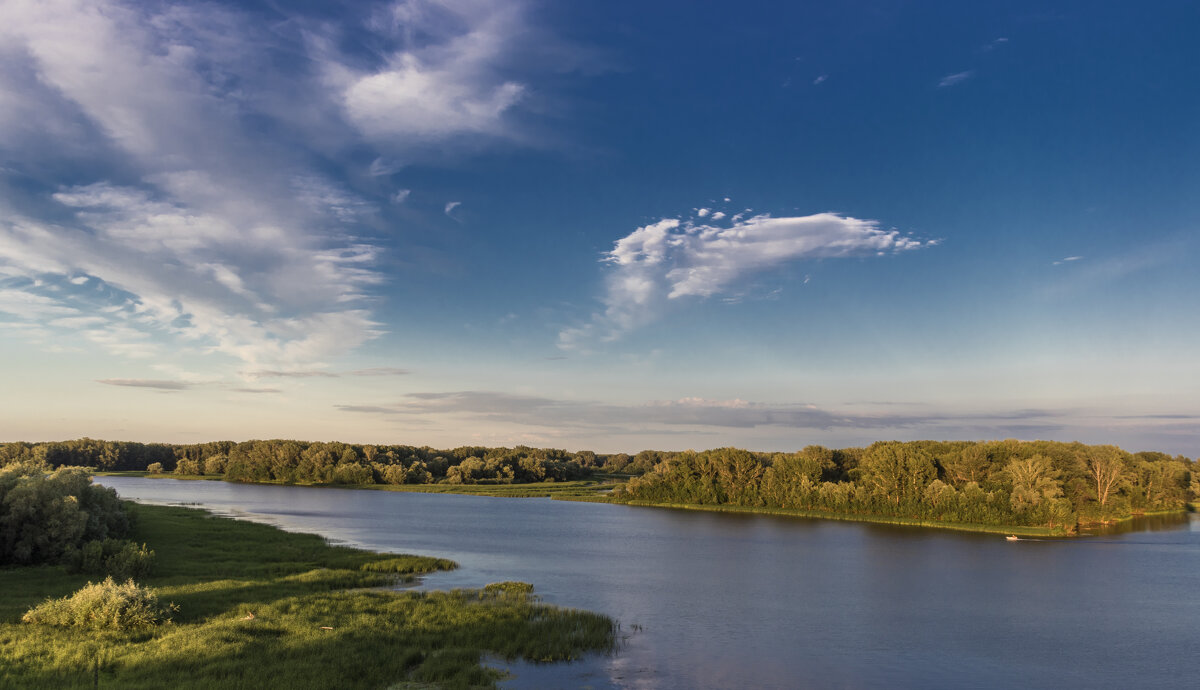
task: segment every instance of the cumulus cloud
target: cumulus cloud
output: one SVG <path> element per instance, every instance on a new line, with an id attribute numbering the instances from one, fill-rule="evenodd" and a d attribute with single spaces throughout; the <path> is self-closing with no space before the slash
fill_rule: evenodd
<path id="1" fill-rule="evenodd" d="M 723 293 L 749 274 L 797 260 L 883 255 L 916 249 L 929 244 L 890 230 L 879 229 L 877 222 L 828 213 L 796 217 L 773 217 L 768 214 L 751 215 L 737 214 L 726 224 L 702 223 L 696 220 L 666 219 L 638 228 L 618 242 L 601 260 L 609 266 L 602 311 L 595 314 L 588 324 L 560 331 L 559 346 L 569 350 L 597 340 L 610 341 L 655 319 L 673 301 L 685 298 L 706 298 Z"/>
<path id="2" fill-rule="evenodd" d="M 947 75 L 940 80 L 938 84 L 939 88 L 951 87 L 962 83 L 972 78 L 974 74 L 974 70 L 970 70 Z"/>
<path id="3" fill-rule="evenodd" d="M 399 42 L 399 46 L 387 54 L 381 66 L 357 70 L 350 61 L 332 59 L 325 64 L 326 79 L 341 90 L 342 105 L 349 120 L 369 139 L 401 144 L 436 142 L 463 135 L 506 136 L 505 115 L 521 101 L 527 88 L 523 82 L 504 78 L 498 68 L 518 37 L 525 32 L 524 9 L 521 2 L 496 3 L 479 0 L 410 1 L 394 3 L 376 17 L 373 28 Z"/>

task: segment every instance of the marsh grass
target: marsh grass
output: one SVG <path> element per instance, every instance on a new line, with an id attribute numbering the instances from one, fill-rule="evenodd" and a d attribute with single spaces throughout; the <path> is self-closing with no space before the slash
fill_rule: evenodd
<path id="1" fill-rule="evenodd" d="M 415 556 L 385 555 L 327 544 L 315 535 L 286 533 L 269 526 L 215 517 L 192 509 L 138 505 L 139 518 L 133 538 L 157 551 L 155 575 L 142 583 L 155 589 L 159 599 L 179 606 L 171 624 L 135 630 L 96 632 L 18 622 L 24 612 L 49 597 L 64 597 L 87 581 L 58 567 L 0 568 L 0 687 L 84 688 L 98 684 L 126 688 L 175 688 L 279 687 L 296 688 L 420 686 L 455 687 L 491 686 L 501 674 L 480 664 L 485 655 L 543 661 L 572 659 L 590 651 L 612 651 L 615 624 L 605 616 L 544 605 L 531 595 L 470 590 L 443 592 L 381 591 L 369 588 L 391 584 L 397 577 L 451 567 L 451 561 Z"/>

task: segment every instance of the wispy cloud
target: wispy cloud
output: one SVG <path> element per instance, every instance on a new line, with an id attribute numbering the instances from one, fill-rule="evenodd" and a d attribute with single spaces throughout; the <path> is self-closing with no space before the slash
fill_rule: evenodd
<path id="1" fill-rule="evenodd" d="M 815 78 L 813 82 L 812 81 L 813 85 L 819 85 L 823 83 L 828 80 L 828 75 L 823 74 Z"/>
<path id="2" fill-rule="evenodd" d="M 346 375 L 364 377 L 401 376 L 411 374 L 410 370 L 394 367 L 372 367 L 344 372 L 324 370 L 258 370 L 243 372 L 244 377 L 253 379 L 274 378 L 291 378 L 298 379 L 321 378 L 339 378 Z"/>
<path id="3" fill-rule="evenodd" d="M 96 381 L 102 384 L 115 386 L 128 387 L 145 388 L 168 391 L 177 391 L 189 389 L 192 384 L 178 381 L 142 379 L 101 379 Z"/>
<path id="4" fill-rule="evenodd" d="M 711 399 L 691 397 L 637 404 L 616 404 L 583 400 L 571 400 L 489 391 L 414 392 L 391 404 L 348 404 L 335 406 L 342 411 L 409 418 L 436 417 L 515 424 L 527 428 L 555 429 L 561 432 L 612 429 L 624 434 L 687 427 L 697 430 L 775 428 L 806 430 L 864 430 L 876 433 L 882 429 L 933 428 L 951 430 L 975 429 L 1010 430 L 1020 427 L 1049 429 L 1062 427 L 1063 411 L 1035 409 L 1004 410 L 993 413 L 972 413 L 914 410 L 908 414 L 877 414 L 836 412 L 806 403 L 769 403 L 732 399 Z"/>
<path id="5" fill-rule="evenodd" d="M 339 374 L 323 371 L 298 371 L 262 370 L 244 372 L 245 376 L 252 379 L 271 378 L 297 378 L 301 379 L 310 378 L 337 378 Z"/>
<path id="6" fill-rule="evenodd" d="M 938 82 L 938 88 L 944 88 L 958 85 L 972 78 L 975 73 L 974 69 L 947 75 Z"/>
<path id="7" fill-rule="evenodd" d="M 377 147 L 370 175 L 389 174 L 400 148 L 433 143 L 442 148 L 462 137 L 478 148 L 480 137 L 512 139 L 508 116 L 526 92 L 524 84 L 505 75 L 508 56 L 529 31 L 523 4 L 460 0 L 395 2 L 338 28 L 287 6 L 287 30 L 274 30 L 235 4 L 141 3 L 119 0 L 6 1 L 0 35 L 0 138 L 9 175 L 24 176 L 22 184 L 4 186 L 0 202 L 0 308 L 10 318 L 46 329 L 75 332 L 117 354 L 142 357 L 178 351 L 179 343 L 253 370 L 315 369 L 382 333 L 371 309 L 382 275 L 378 218 L 407 199 L 407 191 L 354 190 L 352 177 L 330 175 L 329 151 Z M 36 282 L 68 288 L 52 294 Z M 76 316 L 98 317 L 104 321 L 67 321 Z"/>
<path id="8" fill-rule="evenodd" d="M 901 234 L 896 230 L 880 230 L 877 222 L 827 213 L 796 217 L 773 217 L 768 214 L 752 215 L 747 211 L 734 216 L 729 223 L 716 224 L 715 213 L 708 223 L 691 220 L 667 219 L 641 227 L 618 241 L 602 260 L 609 267 L 603 311 L 594 314 L 589 324 L 560 331 L 559 346 L 570 350 L 588 342 L 613 340 L 656 319 L 671 301 L 683 298 L 706 298 L 725 292 L 745 275 L 785 263 L 805 259 L 875 256 L 911 250 L 931 244 Z"/>
<path id="9" fill-rule="evenodd" d="M 387 376 L 402 376 L 410 374 L 410 370 L 393 367 L 375 367 L 356 370 L 349 372 L 352 376 L 366 376 L 370 377 Z"/>
<path id="10" fill-rule="evenodd" d="M 1080 260 L 1084 257 L 1080 256 L 1069 256 L 1053 262 L 1053 265 L 1060 265 L 1067 262 L 1071 262 Z"/>

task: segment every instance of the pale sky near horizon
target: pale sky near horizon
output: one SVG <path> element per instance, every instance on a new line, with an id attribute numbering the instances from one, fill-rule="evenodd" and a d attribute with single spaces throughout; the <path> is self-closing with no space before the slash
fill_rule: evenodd
<path id="1" fill-rule="evenodd" d="M 1200 7 L 1191 2 L 911 2 L 867 0 L 839 3 L 424 1 L 334 3 L 0 0 L 0 440 L 106 439 L 183 442 L 277 438 L 443 446 L 523 444 L 609 452 L 737 446 L 760 450 L 863 445 L 875 440 L 1040 438 L 1200 456 L 1200 271 L 1200 91 Z"/>

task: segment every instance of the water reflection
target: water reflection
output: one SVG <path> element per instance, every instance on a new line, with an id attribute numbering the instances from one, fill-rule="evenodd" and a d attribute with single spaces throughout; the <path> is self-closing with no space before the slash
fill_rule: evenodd
<path id="1" fill-rule="evenodd" d="M 373 549 L 433 555 L 458 560 L 461 570 L 428 577 L 424 587 L 474 587 L 500 580 L 528 580 L 548 602 L 604 612 L 620 620 L 630 637 L 618 656 L 568 665 L 513 664 L 511 687 L 675 688 L 934 687 L 1170 687 L 1200 675 L 1200 656 L 1180 651 L 1180 643 L 1197 642 L 1194 624 L 1200 615 L 1200 538 L 1194 515 L 1170 520 L 1157 515 L 1093 538 L 1008 543 L 1000 536 L 766 516 L 719 514 L 543 500 L 253 486 L 160 479 L 103 478 L 124 496 L 165 502 L 186 501 Z"/>

